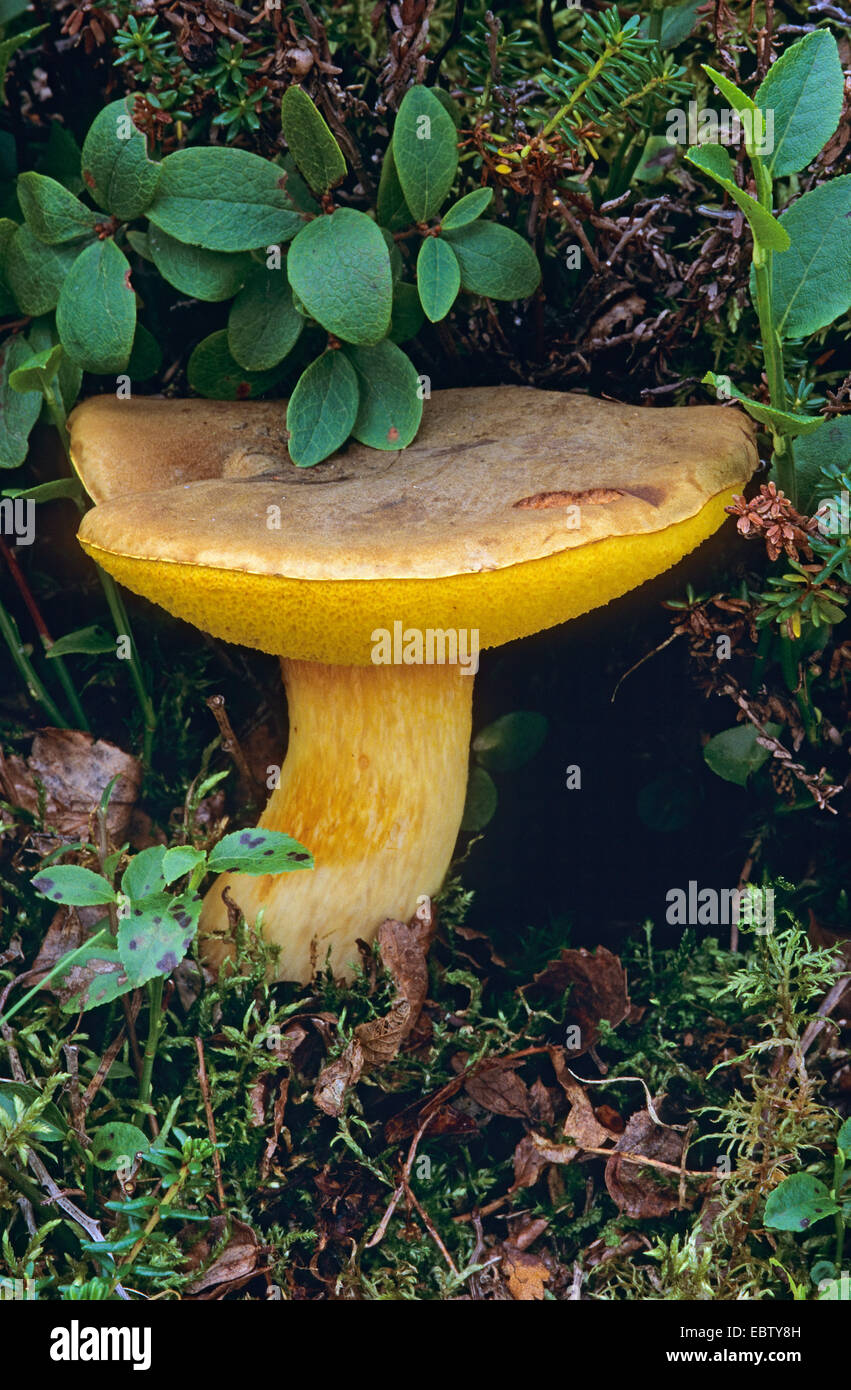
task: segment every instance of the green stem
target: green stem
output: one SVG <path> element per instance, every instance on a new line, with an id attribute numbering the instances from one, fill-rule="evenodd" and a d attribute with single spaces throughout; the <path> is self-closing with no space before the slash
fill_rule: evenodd
<path id="1" fill-rule="evenodd" d="M 64 691 L 72 711 L 74 719 L 78 727 L 86 732 L 91 734 L 91 728 L 83 709 L 80 701 L 64 660 L 60 655 L 50 659 L 55 667 L 58 679 Z M 48 657 L 54 643 L 48 641 L 42 636 L 42 644 Z"/>
<path id="2" fill-rule="evenodd" d="M 0 602 L 0 631 L 7 644 L 14 663 L 23 679 L 31 697 L 41 705 L 53 725 L 59 728 L 69 728 L 68 723 L 61 713 L 38 676 L 25 650 L 14 620 Z"/>
<path id="3" fill-rule="evenodd" d="M 120 592 L 112 577 L 98 567 L 98 573 L 118 636 L 127 636 L 131 646 L 130 675 L 142 714 L 144 724 L 142 762 L 146 771 L 150 768 L 151 762 L 153 739 L 156 727 L 156 714 L 139 668 L 138 651 L 124 602 Z"/>
<path id="4" fill-rule="evenodd" d="M 542 138 L 547 139 L 559 125 L 568 117 L 589 87 L 596 81 L 602 71 L 617 51 L 617 47 L 607 44 L 602 53 L 584 78 L 572 93 L 568 101 L 561 107 L 544 127 L 541 133 Z"/>
<path id="5" fill-rule="evenodd" d="M 845 1232 L 845 1218 L 841 1210 L 835 1214 L 835 1222 L 836 1242 L 834 1263 L 836 1268 L 837 1276 L 841 1275 L 844 1256 Z M 834 1185 L 833 1196 L 837 1204 L 841 1204 L 840 1187 L 845 1165 L 843 1154 L 837 1153 L 834 1163 Z"/>
<path id="6" fill-rule="evenodd" d="M 50 971 L 34 986 L 23 995 L 14 1006 L 0 1017 L 0 1025 L 6 1024 L 19 1011 L 48 983 L 59 974 L 65 972 L 70 964 L 85 952 L 111 935 L 107 929 L 103 929 L 88 939 L 78 948 L 62 957 Z"/>
<path id="7" fill-rule="evenodd" d="M 162 1000 L 164 981 L 164 976 L 157 976 L 148 984 L 149 1014 L 148 1032 L 143 1060 L 143 1068 L 140 1080 L 138 1103 L 139 1109 L 148 1104 L 150 1099 L 152 1071 L 157 1049 L 162 1017 Z"/>
<path id="8" fill-rule="evenodd" d="M 787 409 L 784 362 L 782 341 L 775 325 L 773 310 L 773 252 L 761 247 L 755 242 L 753 259 L 756 303 L 771 407 L 782 411 Z M 775 436 L 773 465 L 778 485 L 794 507 L 798 504 L 793 443 L 790 437 Z M 773 181 L 756 151 L 749 150 L 756 186 L 758 201 L 767 212 L 772 213 L 773 203 Z"/>
<path id="9" fill-rule="evenodd" d="M 156 714 L 142 676 L 139 664 L 138 651 L 122 597 L 112 577 L 96 565 L 98 574 L 118 636 L 125 636 L 129 639 L 131 648 L 130 673 L 143 719 L 143 750 L 142 759 L 145 772 L 150 768 L 154 733 L 156 728 Z M 68 462 L 75 476 L 79 477 L 72 459 L 64 405 L 57 383 L 53 380 L 45 396 L 52 420 L 60 436 Z"/>

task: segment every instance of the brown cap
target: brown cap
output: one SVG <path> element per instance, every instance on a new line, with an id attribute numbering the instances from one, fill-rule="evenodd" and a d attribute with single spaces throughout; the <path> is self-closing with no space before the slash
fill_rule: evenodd
<path id="1" fill-rule="evenodd" d="M 758 465 L 752 424 L 743 413 L 715 406 L 650 410 L 521 386 L 438 391 L 427 402 L 420 435 L 405 451 L 384 453 L 354 444 L 310 470 L 295 469 L 285 455 L 283 405 L 101 398 L 80 406 L 71 418 L 72 454 L 84 481 L 99 504 L 84 518 L 79 535 L 84 548 L 119 581 L 214 635 L 282 655 L 337 664 L 370 664 L 373 629 L 396 619 L 419 627 L 479 629 L 481 647 L 494 646 L 566 620 L 612 599 L 675 563 L 722 524 L 725 506 Z"/>

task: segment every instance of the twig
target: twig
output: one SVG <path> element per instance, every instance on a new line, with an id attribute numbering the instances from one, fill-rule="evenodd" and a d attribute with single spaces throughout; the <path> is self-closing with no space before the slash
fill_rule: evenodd
<path id="1" fill-rule="evenodd" d="M 206 702 L 216 721 L 220 731 L 223 750 L 233 758 L 242 779 L 252 797 L 256 802 L 261 792 L 259 784 L 250 768 L 230 723 L 226 710 L 224 698 L 220 693 L 207 698 Z"/>
<path id="2" fill-rule="evenodd" d="M 205 1110 L 209 1138 L 213 1146 L 213 1152 L 212 1159 L 215 1177 L 217 1194 L 220 1210 L 226 1210 L 226 1198 L 222 1178 L 220 1153 L 217 1144 L 216 1132 L 202 1040 L 199 1036 L 195 1036 L 194 1040 L 198 1057 L 198 1068 L 199 1082 Z"/>
<path id="3" fill-rule="evenodd" d="M 45 653 L 48 657 L 55 644 L 13 551 L 0 536 L 0 550 L 37 631 Z M 78 726 L 86 732 L 91 730 L 64 660 L 61 656 L 53 656 L 52 660 Z"/>

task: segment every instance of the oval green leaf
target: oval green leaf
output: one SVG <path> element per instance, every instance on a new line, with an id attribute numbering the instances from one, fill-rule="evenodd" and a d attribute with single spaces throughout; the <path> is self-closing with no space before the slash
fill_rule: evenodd
<path id="1" fill-rule="evenodd" d="M 281 378 L 282 370 L 276 369 L 260 372 L 248 372 L 238 364 L 229 351 L 226 330 L 219 330 L 201 341 L 192 352 L 187 365 L 187 374 L 190 386 L 200 394 L 211 399 L 236 400 L 252 398 L 270 389 Z"/>
<path id="2" fill-rule="evenodd" d="M 213 872 L 235 870 L 253 876 L 270 873 L 277 873 L 314 868 L 313 856 L 301 843 L 285 833 L 254 828 L 233 832 L 223 837 L 211 850 L 208 859 L 208 867 Z"/>
<path id="3" fill-rule="evenodd" d="M 431 322 L 438 322 L 445 317 L 454 303 L 460 289 L 461 275 L 458 259 L 448 242 L 438 237 L 427 237 L 422 244 L 417 262 L 417 288 L 424 312 Z"/>
<path id="4" fill-rule="evenodd" d="M 776 327 L 781 336 L 791 338 L 804 337 L 831 323 L 846 311 L 851 303 L 851 175 L 843 175 L 819 186 L 802 196 L 780 217 L 780 224 L 791 240 L 790 252 L 774 261 L 772 306 Z"/>
<path id="5" fill-rule="evenodd" d="M 147 212 L 150 221 L 177 240 L 211 250 L 230 252 L 246 251 L 291 240 L 303 225 L 302 218 L 293 210 L 285 189 L 285 177 L 277 166 L 253 153 L 225 146 L 180 149 L 164 159 L 154 200 Z"/>
<path id="6" fill-rule="evenodd" d="M 25 219 L 33 234 L 42 242 L 49 245 L 61 244 L 92 236 L 97 222 L 96 214 L 60 183 L 49 177 L 33 172 L 27 172 L 20 175 L 17 182 L 17 195 Z"/>
<path id="7" fill-rule="evenodd" d="M 63 282 L 56 311 L 56 326 L 62 345 L 70 358 L 85 371 L 104 374 L 119 372 L 127 365 L 133 346 L 136 322 L 136 299 L 130 280 L 130 265 L 111 238 L 91 244 L 80 253 Z"/>
<path id="8" fill-rule="evenodd" d="M 9 242 L 4 264 L 5 277 L 21 313 L 35 317 L 51 312 L 57 305 L 63 282 L 79 254 L 79 246 L 74 244 L 55 247 L 48 246 L 38 240 L 24 224 L 16 230 Z"/>
<path id="9" fill-rule="evenodd" d="M 159 227 L 151 224 L 148 243 L 151 256 L 161 274 L 169 283 L 182 292 L 202 301 L 217 302 L 232 298 L 241 288 L 251 271 L 253 263 L 247 254 L 210 251 L 198 246 L 188 245 L 170 236 Z"/>
<path id="10" fill-rule="evenodd" d="M 115 900 L 115 894 L 109 883 L 100 875 L 81 866 L 69 866 L 57 865 L 43 870 L 32 879 L 32 884 L 38 893 L 52 901 L 63 905 L 92 906 L 111 903 Z"/>
<path id="11" fill-rule="evenodd" d="M 467 292 L 505 300 L 526 298 L 534 292 L 540 282 L 541 272 L 535 253 L 527 242 L 512 230 L 492 222 L 474 222 L 455 231 L 451 231 L 446 235 L 460 264 L 461 284 Z"/>
<path id="12" fill-rule="evenodd" d="M 160 178 L 161 164 L 148 158 L 146 136 L 133 122 L 134 97 L 128 96 L 111 103 L 99 112 L 89 129 L 82 149 L 82 177 L 98 205 L 123 221 L 130 221 L 144 213 L 153 199 Z"/>
<path id="13" fill-rule="evenodd" d="M 786 1178 L 769 1193 L 765 1206 L 764 1225 L 771 1229 L 803 1232 L 815 1223 L 837 1213 L 841 1208 L 831 1197 L 826 1185 L 809 1173 L 797 1173 Z"/>
<path id="14" fill-rule="evenodd" d="M 345 351 L 357 374 L 359 401 L 357 417 L 351 432 L 358 441 L 371 447 L 387 451 L 405 448 L 415 437 L 422 418 L 423 404 L 419 377 L 413 364 L 404 352 L 387 339 L 374 347 L 347 347 Z"/>
<path id="15" fill-rule="evenodd" d="M 15 337 L 6 342 L 0 350 L 0 468 L 14 468 L 23 463 L 27 456 L 29 435 L 39 416 L 42 403 L 42 394 L 36 382 L 34 388 L 22 392 L 11 386 L 10 377 L 31 360 L 31 352 L 25 338 Z"/>
<path id="16" fill-rule="evenodd" d="M 310 467 L 326 458 L 342 445 L 351 434 L 358 412 L 358 384 L 354 369 L 342 351 L 326 351 L 302 373 L 287 406 L 288 448 L 292 461 L 300 467 Z"/>
<path id="17" fill-rule="evenodd" d="M 822 29 L 808 34 L 785 50 L 769 70 L 756 95 L 756 102 L 766 119 L 772 121 L 772 149 L 763 156 L 771 177 L 778 178 L 800 171 L 816 157 L 837 128 L 843 108 L 844 77 L 836 41 L 829 31 Z"/>
<path id="18" fill-rule="evenodd" d="M 282 131 L 296 164 L 314 193 L 322 195 L 345 179 L 347 168 L 343 154 L 329 127 L 308 94 L 300 86 L 292 85 L 284 93 L 281 108 Z"/>
<path id="19" fill-rule="evenodd" d="M 330 332 L 344 341 L 359 344 L 374 344 L 381 340 L 389 329 L 392 307 L 393 285 L 389 253 L 380 229 L 368 216 L 352 209 L 339 209 L 330 215 L 319 217 L 304 227 L 291 246 L 287 258 L 287 269 L 290 285 L 311 316 Z"/>
<path id="20" fill-rule="evenodd" d="M 493 190 L 489 188 L 480 188 L 466 195 L 450 207 L 442 219 L 442 229 L 446 231 L 460 228 L 478 219 L 492 202 L 493 196 Z"/>
<path id="21" fill-rule="evenodd" d="M 229 314 L 227 330 L 229 350 L 236 361 L 247 370 L 263 370 L 273 367 L 289 354 L 299 337 L 305 322 L 294 306 L 292 290 L 283 270 L 269 270 L 264 266 L 255 266 L 243 288 L 237 296 Z"/>
<path id="22" fill-rule="evenodd" d="M 392 146 L 396 169 L 406 204 L 417 222 L 426 222 L 438 212 L 454 181 L 458 163 L 457 132 L 454 123 L 440 100 L 426 86 L 416 85 L 407 91 L 399 109 L 393 131 Z"/>

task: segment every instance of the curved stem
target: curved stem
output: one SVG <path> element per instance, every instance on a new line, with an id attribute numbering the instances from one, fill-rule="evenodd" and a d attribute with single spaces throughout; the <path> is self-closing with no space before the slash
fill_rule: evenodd
<path id="1" fill-rule="evenodd" d="M 359 956 L 357 941 L 371 940 L 386 917 L 406 921 L 415 913 L 419 898 L 436 894 L 448 867 L 463 813 L 467 780 L 473 677 L 456 665 L 379 665 L 368 667 L 334 667 L 289 660 L 282 663 L 289 707 L 290 741 L 280 780 L 258 824 L 293 835 L 313 853 L 316 867 L 311 871 L 253 877 L 223 874 L 206 896 L 200 928 L 207 960 L 216 966 L 230 953 L 225 888 L 251 925 L 262 910 L 264 936 L 280 948 L 277 978 L 306 981 L 329 955 L 333 972 L 350 976 Z"/>

